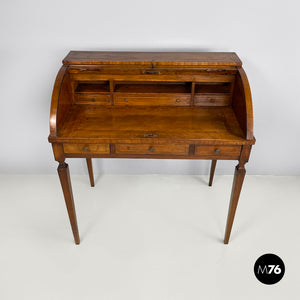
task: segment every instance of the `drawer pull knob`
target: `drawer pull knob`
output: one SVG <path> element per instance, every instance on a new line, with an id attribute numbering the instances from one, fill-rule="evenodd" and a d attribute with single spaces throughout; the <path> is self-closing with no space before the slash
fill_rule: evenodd
<path id="1" fill-rule="evenodd" d="M 125 97 L 124 102 L 128 102 L 128 98 L 127 100 Z"/>
<path id="2" fill-rule="evenodd" d="M 219 149 L 215 149 L 215 153 L 218 154 L 220 154 L 221 150 Z"/>
<path id="3" fill-rule="evenodd" d="M 152 134 L 144 134 L 144 137 L 158 137 L 158 134 L 154 134 L 150 133 Z"/>
<path id="4" fill-rule="evenodd" d="M 147 70 L 143 72 L 145 74 L 154 75 L 158 75 L 161 73 L 158 71 L 151 71 Z"/>
<path id="5" fill-rule="evenodd" d="M 91 101 L 94 102 L 95 102 L 95 98 L 92 98 Z"/>
<path id="6" fill-rule="evenodd" d="M 154 152 L 155 149 L 153 147 L 149 147 L 149 152 Z"/>
<path id="7" fill-rule="evenodd" d="M 83 146 L 83 151 L 89 151 L 89 149 L 86 145 L 84 148 Z"/>
<path id="8" fill-rule="evenodd" d="M 180 101 L 180 99 L 176 99 L 176 102 L 179 103 Z"/>

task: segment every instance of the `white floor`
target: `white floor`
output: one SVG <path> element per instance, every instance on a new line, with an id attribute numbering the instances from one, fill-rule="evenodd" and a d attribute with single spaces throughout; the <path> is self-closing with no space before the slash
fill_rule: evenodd
<path id="1" fill-rule="evenodd" d="M 90 188 L 87 176 L 72 176 L 73 189 L 82 244 L 76 246 L 73 241 L 65 206 L 57 176 L 12 176 L 1 175 L 0 183 L 0 300 L 17 299 L 60 299 L 67 300 L 86 299 L 151 300 L 170 299 L 174 300 L 213 299 L 299 299 L 300 237 L 300 177 L 246 176 L 229 245 L 222 244 L 231 188 L 232 176 L 216 176 L 213 187 L 207 187 L 207 176 L 151 175 L 108 175 L 96 177 L 96 188 Z M 253 264 L 260 255 L 270 252 L 279 255 L 285 263 L 286 273 L 280 282 L 272 286 L 263 285 L 254 277 Z"/>

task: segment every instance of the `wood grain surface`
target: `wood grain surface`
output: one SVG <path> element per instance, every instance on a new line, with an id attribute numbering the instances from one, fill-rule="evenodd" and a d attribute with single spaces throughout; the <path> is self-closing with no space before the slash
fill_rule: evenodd
<path id="1" fill-rule="evenodd" d="M 162 66 L 171 64 L 178 66 L 184 65 L 201 66 L 240 66 L 243 64 L 234 52 L 126 52 L 120 51 L 116 52 L 94 51 L 72 51 L 63 59 L 63 64 L 90 64 L 94 65 L 101 64 L 135 64 L 153 66 Z"/>

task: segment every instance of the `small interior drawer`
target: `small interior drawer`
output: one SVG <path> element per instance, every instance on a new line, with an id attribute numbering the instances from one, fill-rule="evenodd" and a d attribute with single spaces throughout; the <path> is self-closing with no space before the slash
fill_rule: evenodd
<path id="1" fill-rule="evenodd" d="M 189 146 L 188 144 L 172 144 L 164 145 L 142 144 L 116 144 L 115 146 L 117 155 L 118 154 L 147 154 L 152 155 L 159 154 L 180 155 L 186 155 L 188 154 Z"/>
<path id="2" fill-rule="evenodd" d="M 213 157 L 217 159 L 218 157 L 223 158 L 238 159 L 240 155 L 241 150 L 241 146 L 225 146 L 221 145 L 221 146 L 216 145 L 212 146 L 200 145 L 196 145 L 195 150 L 195 156 L 209 156 Z"/>
<path id="3" fill-rule="evenodd" d="M 88 94 L 75 94 L 76 104 L 91 104 L 110 105 L 110 94 L 94 94 L 90 93 Z"/>
<path id="4" fill-rule="evenodd" d="M 110 152 L 109 144 L 65 144 L 63 145 L 64 149 L 64 152 L 67 153 L 90 153 L 105 154 L 109 154 Z"/>
<path id="5" fill-rule="evenodd" d="M 189 106 L 190 104 L 191 96 L 189 95 L 176 94 L 148 93 L 146 95 L 142 93 L 138 94 L 114 93 L 114 104 L 117 105 L 132 105 L 132 106 L 136 105 L 159 106 Z"/>
<path id="6" fill-rule="evenodd" d="M 197 106 L 227 106 L 231 105 L 232 99 L 232 98 L 231 94 L 195 94 L 194 97 L 194 105 Z"/>

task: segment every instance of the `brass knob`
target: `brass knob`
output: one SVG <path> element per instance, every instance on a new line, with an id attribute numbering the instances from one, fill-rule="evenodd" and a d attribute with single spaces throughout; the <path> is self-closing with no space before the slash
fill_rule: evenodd
<path id="1" fill-rule="evenodd" d="M 154 152 L 155 149 L 153 147 L 149 147 L 149 152 Z"/>
<path id="2" fill-rule="evenodd" d="M 215 153 L 218 154 L 220 154 L 221 150 L 219 149 L 215 149 Z"/>
<path id="3" fill-rule="evenodd" d="M 124 102 L 128 102 L 128 98 L 127 100 L 125 97 Z"/>
<path id="4" fill-rule="evenodd" d="M 158 71 L 152 71 L 146 70 L 142 73 L 147 74 L 151 74 L 149 75 L 155 74 L 159 75 L 161 73 Z"/>
<path id="5" fill-rule="evenodd" d="M 180 99 L 176 99 L 176 102 L 179 103 L 180 101 Z"/>
<path id="6" fill-rule="evenodd" d="M 151 134 L 144 134 L 144 137 L 158 137 L 158 134 L 154 134 L 150 133 Z"/>
<path id="7" fill-rule="evenodd" d="M 89 149 L 86 145 L 84 148 L 83 146 L 83 151 L 89 151 Z"/>
<path id="8" fill-rule="evenodd" d="M 94 102 L 95 102 L 95 98 L 92 98 L 91 101 Z"/>

